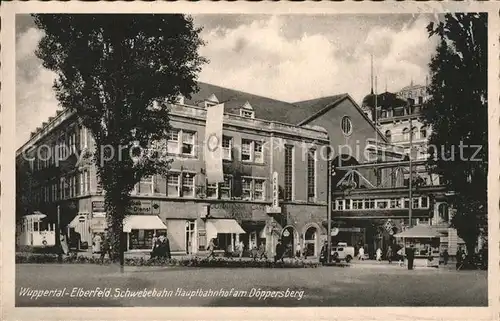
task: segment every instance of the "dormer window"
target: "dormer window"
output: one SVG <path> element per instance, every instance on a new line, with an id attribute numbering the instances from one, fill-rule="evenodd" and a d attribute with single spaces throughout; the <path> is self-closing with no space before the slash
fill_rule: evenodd
<path id="1" fill-rule="evenodd" d="M 209 97 L 209 98 L 204 101 L 205 108 L 207 108 L 211 106 L 215 106 L 215 105 L 219 104 L 219 101 L 217 97 L 213 94 Z"/>
<path id="2" fill-rule="evenodd" d="M 240 108 L 240 116 L 242 117 L 251 118 L 255 118 L 255 113 L 253 109 L 253 108 L 248 101 Z"/>

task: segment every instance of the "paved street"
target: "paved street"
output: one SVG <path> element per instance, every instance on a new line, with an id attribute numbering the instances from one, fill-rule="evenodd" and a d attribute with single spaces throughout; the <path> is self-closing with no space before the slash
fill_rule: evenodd
<path id="1" fill-rule="evenodd" d="M 124 274 L 120 273 L 117 266 L 97 265 L 17 264 L 16 269 L 16 306 L 23 306 L 221 306 L 400 306 L 487 306 L 487 271 L 456 271 L 448 269 L 420 269 L 409 271 L 403 268 L 391 267 L 386 268 L 369 265 L 355 265 L 351 267 L 328 267 L 297 269 L 265 269 L 245 268 L 233 269 L 217 268 L 153 267 L 126 267 Z M 59 298 L 54 294 L 36 299 L 20 295 L 21 288 L 33 290 L 61 290 L 66 287 L 66 292 Z M 132 292 L 144 289 L 158 293 L 167 293 L 162 297 L 130 297 Z M 109 289 L 108 295 L 98 296 L 97 292 L 89 297 L 83 297 L 81 290 L 93 290 L 97 287 Z M 275 297 L 261 298 L 272 293 L 264 291 L 284 291 L 274 293 Z M 202 289 L 189 299 L 187 291 L 194 291 Z M 221 292 L 206 295 L 208 290 L 217 291 L 222 289 L 228 293 Z M 74 298 L 70 293 L 76 288 Z"/>

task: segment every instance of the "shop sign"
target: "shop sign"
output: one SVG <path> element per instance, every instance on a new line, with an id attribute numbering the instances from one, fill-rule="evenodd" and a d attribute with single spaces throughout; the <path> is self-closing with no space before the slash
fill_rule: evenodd
<path id="1" fill-rule="evenodd" d="M 107 226 L 107 222 L 105 217 L 93 217 L 91 221 L 91 229 L 94 231 L 103 231 L 105 230 Z"/>
<path id="2" fill-rule="evenodd" d="M 339 228 L 339 231 L 346 232 L 352 232 L 359 233 L 361 232 L 361 228 L 353 227 L 355 228 Z"/>
<path id="3" fill-rule="evenodd" d="M 275 170 L 275 172 L 273 172 L 272 183 L 273 196 L 272 203 L 272 207 L 276 208 L 279 207 L 279 189 L 278 178 L 278 174 Z"/>
<path id="4" fill-rule="evenodd" d="M 159 214 L 160 210 L 159 211 L 160 207 L 159 203 L 153 201 L 133 200 L 130 205 L 128 211 L 129 214 L 137 214 L 152 215 Z"/>
<path id="5" fill-rule="evenodd" d="M 388 235 L 393 235 L 394 233 L 394 229 L 393 231 L 394 226 L 391 220 L 389 218 L 389 221 L 388 219 L 384 225 L 385 230 L 390 234 Z"/>
<path id="6" fill-rule="evenodd" d="M 105 202 L 103 201 L 93 201 L 92 204 L 92 212 L 105 212 Z"/>

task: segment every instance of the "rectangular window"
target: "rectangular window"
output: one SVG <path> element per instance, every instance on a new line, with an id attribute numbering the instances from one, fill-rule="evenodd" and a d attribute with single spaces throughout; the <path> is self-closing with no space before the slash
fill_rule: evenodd
<path id="1" fill-rule="evenodd" d="M 82 195 L 83 195 L 85 190 L 84 181 L 84 176 L 83 172 L 80 172 L 79 175 L 79 186 L 80 186 L 79 190 L 79 194 Z"/>
<path id="2" fill-rule="evenodd" d="M 151 176 L 146 176 L 142 178 L 141 179 L 139 183 L 139 191 L 137 191 L 141 194 L 153 194 L 153 177 Z"/>
<path id="3" fill-rule="evenodd" d="M 232 178 L 233 177 L 225 175 L 227 176 L 224 176 L 224 182 L 220 184 L 222 185 L 220 187 L 221 199 L 231 199 L 232 180 Z"/>
<path id="4" fill-rule="evenodd" d="M 254 118 L 254 113 L 253 111 L 249 111 L 241 109 L 240 111 L 240 115 L 243 117 Z"/>
<path id="5" fill-rule="evenodd" d="M 252 188 L 252 180 L 247 178 L 244 178 L 242 181 L 242 199 L 245 200 L 251 200 L 252 198 L 252 192 L 251 194 Z"/>
<path id="6" fill-rule="evenodd" d="M 258 179 L 254 180 L 254 199 L 257 200 L 264 200 L 265 198 L 265 181 L 263 180 L 256 180 Z"/>
<path id="7" fill-rule="evenodd" d="M 310 202 L 314 202 L 316 198 L 316 171 L 315 173 L 316 167 L 316 150 L 312 149 L 308 151 L 307 162 L 307 191 L 308 201 Z"/>
<path id="8" fill-rule="evenodd" d="M 182 131 L 182 153 L 183 155 L 187 155 L 194 156 L 194 148 L 195 134 L 191 132 Z"/>
<path id="9" fill-rule="evenodd" d="M 263 163 L 264 161 L 263 148 L 263 143 L 261 142 L 244 139 L 242 139 L 241 150 L 241 160 L 243 161 L 259 163 Z"/>
<path id="10" fill-rule="evenodd" d="M 228 160 L 232 160 L 232 139 L 231 137 L 223 136 L 222 146 L 223 152 L 223 159 Z"/>
<path id="11" fill-rule="evenodd" d="M 413 198 L 413 207 L 414 209 L 419 208 L 419 200 L 421 200 L 417 197 L 415 198 Z"/>
<path id="12" fill-rule="evenodd" d="M 428 197 L 421 197 L 421 207 L 424 208 L 428 208 L 429 206 Z"/>
<path id="13" fill-rule="evenodd" d="M 60 179 L 60 199 L 64 199 L 65 197 L 65 179 L 66 178 L 62 177 Z"/>
<path id="14" fill-rule="evenodd" d="M 363 209 L 363 200 L 352 200 L 352 209 L 355 210 L 359 209 Z"/>
<path id="15" fill-rule="evenodd" d="M 380 209 L 384 209 L 388 208 L 388 202 L 385 200 L 377 200 L 377 208 Z"/>
<path id="16" fill-rule="evenodd" d="M 241 160 L 244 161 L 251 161 L 251 157 L 252 141 L 247 140 L 243 139 L 242 141 L 241 152 Z"/>
<path id="17" fill-rule="evenodd" d="M 390 208 L 401 208 L 401 199 L 391 199 L 390 202 Z"/>
<path id="18" fill-rule="evenodd" d="M 90 171 L 88 170 L 85 171 L 86 188 L 86 190 L 87 195 L 90 191 Z"/>
<path id="19" fill-rule="evenodd" d="M 405 198 L 404 201 L 404 208 L 409 208 L 410 207 L 409 204 L 409 199 Z"/>
<path id="20" fill-rule="evenodd" d="M 167 136 L 167 151 L 168 153 L 179 154 L 179 131 L 177 130 L 170 130 Z"/>
<path id="21" fill-rule="evenodd" d="M 336 206 L 337 210 L 342 211 L 344 208 L 344 200 L 336 200 Z"/>
<path id="22" fill-rule="evenodd" d="M 185 197 L 194 197 L 195 188 L 194 183 L 195 183 L 194 178 L 195 174 L 189 173 L 183 173 L 182 178 L 182 196 Z"/>
<path id="23" fill-rule="evenodd" d="M 353 200 L 349 199 L 346 199 L 345 202 L 345 210 L 351 210 L 351 201 Z"/>
<path id="24" fill-rule="evenodd" d="M 179 197 L 180 195 L 180 190 L 179 186 L 180 184 L 179 179 L 180 181 L 180 175 L 177 173 L 170 173 L 167 177 L 167 195 L 173 197 Z"/>
<path id="25" fill-rule="evenodd" d="M 206 187 L 207 185 L 206 192 L 206 197 L 209 198 L 217 199 L 218 197 L 218 185 L 217 183 L 209 184 L 207 182 Z"/>
<path id="26" fill-rule="evenodd" d="M 284 199 L 289 201 L 293 199 L 293 146 L 287 145 L 285 147 L 285 152 L 284 159 L 285 157 L 284 186 Z"/>

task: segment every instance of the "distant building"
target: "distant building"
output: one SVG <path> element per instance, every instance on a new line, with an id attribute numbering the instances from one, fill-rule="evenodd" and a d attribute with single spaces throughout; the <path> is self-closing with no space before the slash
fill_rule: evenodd
<path id="1" fill-rule="evenodd" d="M 423 121 L 422 111 L 423 105 L 429 98 L 426 86 L 412 84 L 395 93 L 385 92 L 378 95 L 370 94 L 365 97 L 362 104 L 362 108 L 365 113 L 377 126 L 391 144 L 402 147 L 407 154 L 410 150 L 410 134 L 413 148 L 412 159 L 417 160 L 426 160 L 428 156 L 428 141 L 432 131 Z M 423 189 L 429 189 L 428 197 L 432 200 L 433 214 L 431 220 L 417 218 L 414 223 L 421 224 L 429 224 L 436 228 L 442 235 L 441 240 L 442 249 L 448 249 L 449 253 L 453 255 L 459 245 L 465 243 L 458 237 L 455 229 L 449 228 L 449 224 L 453 211 L 446 202 L 446 196 L 447 192 L 444 188 L 444 183 L 438 175 L 429 173 L 425 165 L 414 166 L 413 178 L 414 184 L 413 189 L 417 192 Z M 409 171 L 404 174 L 404 186 L 409 187 Z"/>

